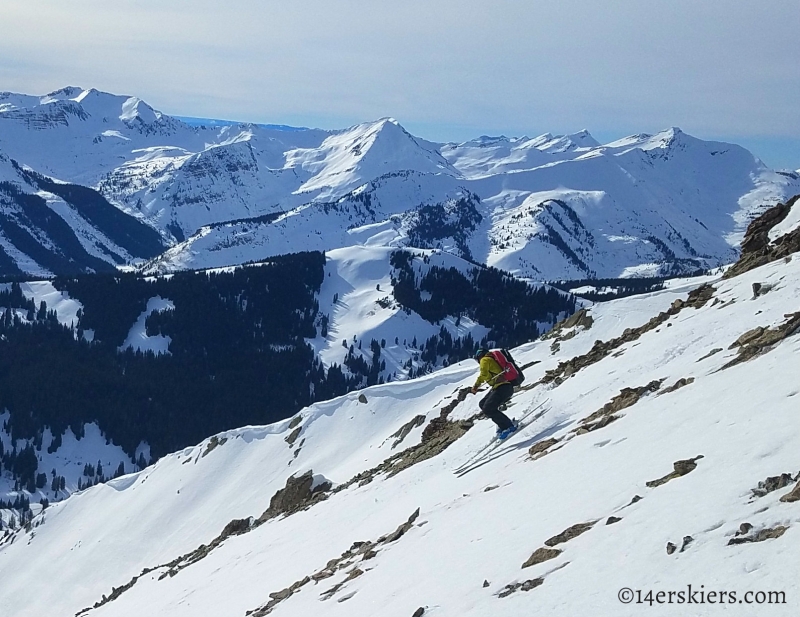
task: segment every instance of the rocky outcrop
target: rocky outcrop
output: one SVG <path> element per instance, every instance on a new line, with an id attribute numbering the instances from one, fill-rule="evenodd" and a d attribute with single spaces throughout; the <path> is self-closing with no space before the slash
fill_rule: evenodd
<path id="1" fill-rule="evenodd" d="M 553 547 L 559 544 L 564 543 L 590 530 L 595 525 L 597 521 L 589 521 L 591 522 L 582 523 L 570 526 L 562 532 L 550 538 L 543 543 L 549 547 Z"/>
<path id="2" fill-rule="evenodd" d="M 337 486 L 332 492 L 344 490 L 355 484 L 362 486 L 369 483 L 380 474 L 385 473 L 390 477 L 416 464 L 429 459 L 439 454 L 461 437 L 474 425 L 473 419 L 450 421 L 447 417 L 470 392 L 471 388 L 462 388 L 454 399 L 442 408 L 438 417 L 434 417 L 423 430 L 420 443 L 410 447 L 389 457 L 377 466 L 358 474 L 346 482 Z"/>
<path id="3" fill-rule="evenodd" d="M 543 340 L 555 339 L 556 342 L 568 340 L 574 337 L 578 333 L 577 326 L 587 331 L 593 326 L 593 318 L 587 308 L 583 308 L 561 321 L 555 324 L 553 328 L 540 338 Z"/>
<path id="4" fill-rule="evenodd" d="M 216 434 L 209 439 L 206 447 L 201 456 L 202 459 L 211 452 L 217 447 L 223 445 L 227 442 L 227 437 L 219 438 Z"/>
<path id="5" fill-rule="evenodd" d="M 779 501 L 789 503 L 800 501 L 800 474 L 798 474 L 798 481 L 794 488 L 788 493 L 782 496 Z"/>
<path id="6" fill-rule="evenodd" d="M 771 528 L 765 528 L 753 534 L 736 536 L 730 539 L 727 544 L 732 545 L 760 542 L 781 537 L 789 527 L 779 525 Z"/>
<path id="7" fill-rule="evenodd" d="M 759 482 L 757 487 L 751 490 L 755 498 L 762 497 L 772 492 L 790 485 L 795 480 L 790 473 L 782 473 L 781 475 L 769 477 L 764 480 Z"/>
<path id="8" fill-rule="evenodd" d="M 696 362 L 699 362 L 708 358 L 724 350 L 722 349 L 724 348 L 714 348 L 711 350 L 706 354 L 697 360 Z"/>
<path id="9" fill-rule="evenodd" d="M 381 537 L 375 541 L 368 540 L 355 542 L 337 558 L 330 559 L 324 567 L 317 572 L 296 581 L 286 588 L 269 594 L 270 600 L 256 609 L 247 611 L 246 615 L 250 617 L 264 617 L 273 611 L 276 606 L 298 592 L 307 584 L 312 581 L 315 585 L 319 582 L 332 577 L 346 570 L 346 575 L 343 579 L 327 589 L 320 594 L 320 600 L 328 600 L 338 593 L 348 582 L 365 574 L 366 570 L 354 565 L 354 561 L 360 557 L 362 562 L 374 558 L 385 545 L 398 540 L 409 531 L 418 517 L 420 512 L 419 507 L 411 516 L 394 531 Z M 351 595 L 339 599 L 339 601 L 348 599 Z"/>
<path id="10" fill-rule="evenodd" d="M 426 416 L 422 415 L 418 415 L 402 426 L 394 433 L 389 437 L 397 439 L 392 446 L 392 450 L 399 445 L 410 433 L 413 429 L 422 425 L 426 421 Z"/>
<path id="11" fill-rule="evenodd" d="M 674 384 L 665 388 L 658 393 L 658 397 L 659 396 L 673 392 L 681 388 L 691 384 L 696 380 L 692 377 L 687 378 L 681 378 L 677 380 Z"/>
<path id="12" fill-rule="evenodd" d="M 783 204 L 779 204 L 769 209 L 750 223 L 742 242 L 740 259 L 724 273 L 723 279 L 731 278 L 765 264 L 785 257 L 800 250 L 800 227 L 770 242 L 769 233 L 773 227 L 783 221 L 800 198 L 798 194 Z"/>
<path id="13" fill-rule="evenodd" d="M 651 487 L 658 487 L 678 477 L 684 476 L 694 470 L 697 466 L 696 461 L 704 457 L 703 455 L 699 455 L 691 459 L 679 460 L 674 463 L 674 471 L 671 473 L 656 480 L 646 482 L 646 486 Z"/>
<path id="14" fill-rule="evenodd" d="M 295 442 L 299 436 L 302 430 L 302 427 L 298 426 L 284 439 L 290 447 L 294 445 Z"/>
<path id="15" fill-rule="evenodd" d="M 314 487 L 314 479 L 313 474 L 310 470 L 299 476 L 291 476 L 287 479 L 285 487 L 277 491 L 271 499 L 269 507 L 258 520 L 262 522 L 281 515 L 290 515 L 296 512 L 307 508 L 319 501 L 326 499 L 331 486 L 331 482 L 324 482 Z"/>
<path id="16" fill-rule="evenodd" d="M 125 592 L 132 588 L 141 577 L 161 569 L 167 569 L 158 576 L 158 580 L 174 576 L 183 569 L 203 559 L 230 537 L 243 534 L 252 529 L 255 525 L 253 519 L 234 519 L 227 524 L 219 535 L 208 545 L 202 544 L 196 549 L 165 564 L 143 569 L 139 576 L 135 576 L 126 584 L 116 587 L 112 587 L 112 591 L 108 596 L 104 594 L 100 600 L 94 603 L 93 607 L 88 607 L 75 614 L 78 617 L 115 600 Z"/>
<path id="17" fill-rule="evenodd" d="M 557 549 L 549 548 L 539 548 L 522 564 L 522 568 L 526 568 L 558 557 L 562 551 Z"/>
<path id="18" fill-rule="evenodd" d="M 530 447 L 529 454 L 532 459 L 540 458 L 548 453 L 548 449 L 559 442 L 558 438 L 549 438 L 536 443 Z"/>
<path id="19" fill-rule="evenodd" d="M 764 354 L 771 350 L 780 342 L 786 338 L 800 331 L 800 311 L 784 315 L 786 321 L 775 328 L 769 327 L 758 327 L 746 332 L 730 345 L 729 349 L 737 348 L 737 356 L 726 364 L 722 366 L 720 370 L 726 369 Z"/>
<path id="20" fill-rule="evenodd" d="M 581 435 L 581 428 L 587 429 L 582 432 L 588 432 L 595 429 L 591 425 L 601 419 L 636 404 L 642 397 L 652 393 L 658 391 L 664 380 L 654 380 L 644 386 L 629 388 L 623 388 L 618 395 L 614 397 L 600 409 L 594 412 L 580 421 L 584 426 L 574 430 Z"/>
<path id="21" fill-rule="evenodd" d="M 561 363 L 554 369 L 546 371 L 540 382 L 559 384 L 576 373 L 580 370 L 597 362 L 609 355 L 623 344 L 637 340 L 641 335 L 657 328 L 685 308 L 693 308 L 698 309 L 704 306 L 713 296 L 715 289 L 706 283 L 689 293 L 686 300 L 676 299 L 667 311 L 662 312 L 652 318 L 645 324 L 639 327 L 626 329 L 621 336 L 605 341 L 597 340 L 589 352 Z"/>
<path id="22" fill-rule="evenodd" d="M 528 580 L 507 585 L 497 594 L 500 599 L 508 596 L 517 591 L 529 591 L 543 584 L 545 580 L 541 577 Z"/>

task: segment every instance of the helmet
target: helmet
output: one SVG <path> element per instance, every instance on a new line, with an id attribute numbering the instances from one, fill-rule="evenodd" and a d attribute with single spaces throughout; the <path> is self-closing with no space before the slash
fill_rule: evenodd
<path id="1" fill-rule="evenodd" d="M 475 360 L 480 361 L 481 358 L 488 353 L 488 350 L 484 348 L 479 348 L 473 356 Z"/>

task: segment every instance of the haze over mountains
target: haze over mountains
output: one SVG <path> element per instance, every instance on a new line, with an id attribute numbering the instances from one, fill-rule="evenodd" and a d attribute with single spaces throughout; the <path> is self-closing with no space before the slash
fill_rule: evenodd
<path id="1" fill-rule="evenodd" d="M 484 137 L 461 144 L 435 144 L 413 136 L 392 118 L 369 122 L 339 131 L 293 130 L 250 124 L 193 126 L 161 113 L 137 98 L 67 87 L 43 97 L 0 93 L 0 266 L 3 272 L 44 275 L 68 269 L 90 271 L 133 263 L 148 272 L 228 266 L 300 250 L 327 250 L 356 245 L 437 248 L 535 280 L 682 274 L 731 262 L 748 221 L 758 212 L 800 191 L 800 174 L 772 171 L 738 145 L 700 141 L 675 128 L 600 145 L 588 132 L 531 138 Z M 129 215 L 128 234 L 119 236 L 112 208 Z M 38 218 L 26 214 L 27 194 L 41 197 Z M 54 183 L 71 183 L 85 188 L 55 191 Z M 34 237 L 47 254 L 30 249 Z"/>

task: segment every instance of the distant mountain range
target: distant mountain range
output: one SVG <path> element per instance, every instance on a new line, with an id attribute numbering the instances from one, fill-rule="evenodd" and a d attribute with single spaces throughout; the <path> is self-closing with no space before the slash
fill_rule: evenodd
<path id="1" fill-rule="evenodd" d="M 70 87 L 40 97 L 0 92 L 0 274 L 47 275 L 135 266 L 146 272 L 229 266 L 302 250 L 329 250 L 357 245 L 435 248 L 536 280 L 683 274 L 733 261 L 746 224 L 764 209 L 800 191 L 800 173 L 772 171 L 741 146 L 698 140 L 674 128 L 600 145 L 588 132 L 530 138 L 483 137 L 460 144 L 438 144 L 414 137 L 392 118 L 335 131 L 196 120 L 187 123 L 157 111 L 138 98 Z"/>

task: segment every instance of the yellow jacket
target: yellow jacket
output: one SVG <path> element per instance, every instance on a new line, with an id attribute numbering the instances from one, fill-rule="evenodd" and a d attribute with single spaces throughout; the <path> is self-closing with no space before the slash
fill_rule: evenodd
<path id="1" fill-rule="evenodd" d="M 473 387 L 477 388 L 484 382 L 489 383 L 493 389 L 507 382 L 503 373 L 503 371 L 498 362 L 488 355 L 485 355 L 480 361 L 480 373 Z"/>

